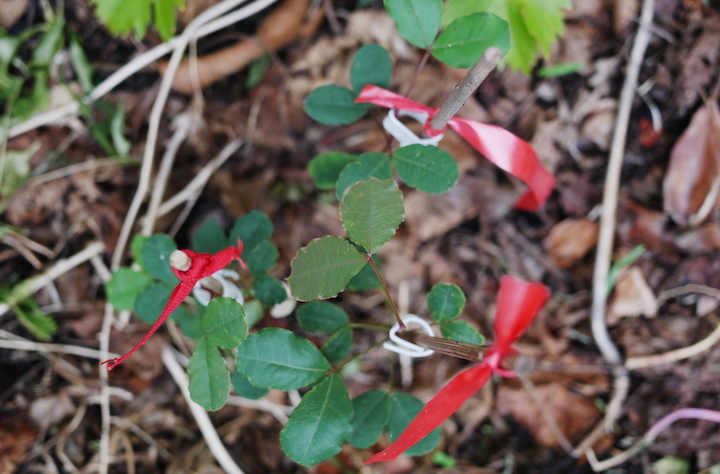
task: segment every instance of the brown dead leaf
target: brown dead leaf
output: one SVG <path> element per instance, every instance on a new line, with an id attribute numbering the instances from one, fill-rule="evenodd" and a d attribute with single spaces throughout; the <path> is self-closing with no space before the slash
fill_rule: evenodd
<path id="1" fill-rule="evenodd" d="M 642 270 L 636 267 L 631 267 L 624 272 L 617 281 L 613 298 L 610 304 L 608 314 L 608 324 L 613 325 L 617 323 L 621 317 L 630 317 L 641 316 L 652 317 L 656 316 L 658 307 L 657 303 L 657 299 L 652 290 L 649 286 L 643 274 Z"/>
<path id="2" fill-rule="evenodd" d="M 674 145 L 670 157 L 670 162 L 663 183 L 663 206 L 666 213 L 679 225 L 686 226 L 708 198 L 715 201 L 716 197 L 709 194 L 712 192 L 717 193 L 718 178 L 720 179 L 720 133 L 714 124 L 713 115 L 720 116 L 717 106 L 713 102 L 712 110 L 705 106 L 701 107 L 694 115 L 690 124 Z"/>
<path id="3" fill-rule="evenodd" d="M 617 34 L 623 33 L 636 18 L 639 10 L 639 4 L 638 0 L 613 0 L 613 21 L 614 29 Z"/>
<path id="4" fill-rule="evenodd" d="M 569 390 L 564 384 L 557 382 L 553 382 L 536 387 L 543 402 L 542 409 L 555 419 L 561 431 L 571 442 L 580 437 L 593 427 L 600 417 L 600 413 L 590 398 L 579 395 Z M 517 422 L 526 427 L 540 445 L 551 447 L 559 446 L 551 431 L 546 424 L 538 406 L 533 400 L 528 392 L 520 388 L 512 388 L 506 384 L 502 384 L 498 389 L 497 400 L 497 409 L 500 415 L 505 416 L 511 415 Z"/>
<path id="5" fill-rule="evenodd" d="M 606 110 L 592 115 L 583 123 L 581 133 L 584 138 L 589 140 L 596 144 L 600 150 L 607 151 L 610 146 L 615 120 L 615 112 Z"/>
<path id="6" fill-rule="evenodd" d="M 23 16 L 29 4 L 29 0 L 0 0 L 0 24 L 3 28 L 8 29 L 18 20 Z"/>
<path id="7" fill-rule="evenodd" d="M 0 425 L 0 474 L 10 474 L 18 472 L 21 464 L 25 461 L 37 436 L 37 433 L 28 419 L 26 413 L 4 413 Z"/>
<path id="8" fill-rule="evenodd" d="M 439 195 L 431 195 L 417 191 L 406 192 L 405 199 L 406 224 L 410 231 L 421 243 L 433 238 L 444 234 L 464 221 L 476 215 L 476 210 L 472 202 L 472 192 L 459 184 L 446 193 Z"/>
<path id="9" fill-rule="evenodd" d="M 597 244 L 598 236 L 598 224 L 587 219 L 567 219 L 556 224 L 550 231 L 543 243 L 550 257 L 559 268 L 567 268 L 573 265 L 577 261 L 581 259 Z"/>
<path id="10" fill-rule="evenodd" d="M 718 45 L 720 41 L 720 30 L 717 26 L 717 22 L 710 18 L 704 25 L 703 31 L 689 52 L 680 61 L 682 68 L 680 75 L 676 83 L 676 89 L 675 93 L 677 97 L 678 114 L 683 115 L 696 104 L 699 98 L 699 91 L 711 85 L 711 81 L 716 75 L 717 68 L 720 63 L 720 49 Z"/>

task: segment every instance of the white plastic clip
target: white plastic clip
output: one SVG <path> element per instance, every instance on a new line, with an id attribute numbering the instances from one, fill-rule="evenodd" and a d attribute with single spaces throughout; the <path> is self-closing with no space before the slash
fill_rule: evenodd
<path id="1" fill-rule="evenodd" d="M 240 304 L 244 304 L 244 296 L 240 289 L 233 283 L 225 279 L 227 278 L 238 279 L 240 275 L 236 272 L 228 269 L 222 269 L 209 276 L 219 282 L 222 288 L 222 296 L 234 299 Z M 207 306 L 211 299 L 211 292 L 202 287 L 201 281 L 198 281 L 193 288 L 193 294 L 201 305 Z"/>
<path id="2" fill-rule="evenodd" d="M 388 350 L 400 354 L 415 358 L 426 357 L 435 353 L 430 349 L 426 349 L 403 339 L 398 336 L 399 324 L 395 323 L 389 331 L 389 337 L 394 344 L 390 342 L 383 343 L 383 347 Z M 435 335 L 430 325 L 424 320 L 413 314 L 408 314 L 402 321 L 407 325 L 413 323 L 417 324 L 423 331 L 426 335 L 431 336 Z"/>
<path id="3" fill-rule="evenodd" d="M 386 131 L 392 135 L 399 143 L 400 147 L 415 144 L 420 144 L 425 146 L 430 145 L 437 145 L 445 134 L 441 134 L 434 137 L 422 139 L 416 135 L 395 116 L 395 109 L 391 109 L 383 120 L 383 125 Z M 397 114 L 401 116 L 407 116 L 412 118 L 424 125 L 428 118 L 428 114 L 419 112 L 413 112 L 401 110 L 397 110 Z"/>

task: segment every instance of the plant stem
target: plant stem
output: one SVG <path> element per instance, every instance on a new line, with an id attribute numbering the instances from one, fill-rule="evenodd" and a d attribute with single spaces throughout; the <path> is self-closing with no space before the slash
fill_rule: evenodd
<path id="1" fill-rule="evenodd" d="M 389 341 L 389 336 L 357 354 L 343 361 L 326 373 L 330 374 L 333 373 L 337 373 L 345 366 L 351 362 L 363 356 L 372 350 L 380 346 L 385 342 Z"/>
<path id="2" fill-rule="evenodd" d="M 406 97 L 408 97 L 415 84 L 418 77 L 420 73 L 425 66 L 429 58 L 430 54 L 430 50 L 428 47 L 425 52 L 418 66 L 410 84 L 407 89 L 404 95 Z"/>
<path id="3" fill-rule="evenodd" d="M 468 72 L 466 76 L 453 91 L 444 103 L 436 116 L 430 121 L 430 126 L 436 130 L 441 130 L 446 126 L 448 121 L 453 117 L 486 78 L 492 70 L 496 68 L 502 57 L 501 51 L 495 47 L 488 47 L 484 54 L 472 68 Z"/>
<path id="4" fill-rule="evenodd" d="M 406 327 L 400 317 L 399 313 L 395 304 L 390 294 L 389 289 L 386 282 L 372 258 L 372 256 L 368 253 L 366 255 L 366 259 L 375 273 L 381 283 L 384 292 L 387 298 L 393 312 L 401 329 L 404 330 Z"/>

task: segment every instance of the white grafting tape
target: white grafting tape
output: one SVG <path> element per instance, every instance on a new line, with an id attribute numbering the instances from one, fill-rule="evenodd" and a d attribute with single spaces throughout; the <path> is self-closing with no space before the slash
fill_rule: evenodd
<path id="1" fill-rule="evenodd" d="M 238 279 L 240 275 L 236 272 L 228 269 L 221 269 L 210 276 L 218 281 L 221 285 L 223 291 L 221 296 L 235 299 L 239 304 L 244 304 L 244 296 L 240 289 L 233 283 L 225 279 L 227 278 Z M 211 299 L 211 293 L 207 290 L 203 288 L 200 281 L 198 281 L 193 288 L 193 294 L 201 305 L 207 306 Z"/>
<path id="2" fill-rule="evenodd" d="M 395 109 L 391 109 L 383 120 L 383 125 L 386 131 L 392 135 L 399 143 L 401 147 L 413 144 L 430 145 L 438 146 L 437 145 L 445 134 L 441 134 L 434 137 L 424 139 L 419 137 L 397 118 L 395 114 Z M 417 112 L 413 112 L 398 110 L 398 115 L 411 117 L 420 123 L 424 125 L 428 118 L 428 114 Z"/>
<path id="3" fill-rule="evenodd" d="M 400 338 L 397 334 L 400 325 L 396 322 L 389 331 L 389 336 L 392 342 L 387 342 L 383 343 L 383 347 L 388 350 L 402 355 L 406 355 L 413 358 L 426 357 L 433 354 L 433 350 L 427 349 Z M 403 322 L 408 326 L 413 323 L 418 325 L 426 335 L 431 336 L 435 335 L 431 326 L 424 320 L 413 314 L 408 314 L 403 318 Z"/>

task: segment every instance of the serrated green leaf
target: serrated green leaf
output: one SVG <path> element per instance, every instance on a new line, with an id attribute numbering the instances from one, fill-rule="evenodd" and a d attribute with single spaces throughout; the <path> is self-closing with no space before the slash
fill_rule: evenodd
<path id="1" fill-rule="evenodd" d="M 230 374 L 226 363 L 219 349 L 205 338 L 198 341 L 193 354 L 188 363 L 189 389 L 192 400 L 207 410 L 218 410 L 224 406 L 229 396 L 230 380 Z"/>
<path id="2" fill-rule="evenodd" d="M 351 279 L 347 286 L 347 289 L 353 291 L 363 291 L 381 288 L 381 283 L 370 264 L 367 263 L 358 274 Z M 382 273 L 382 266 L 380 260 L 376 253 L 372 258 L 379 271 Z"/>
<path id="3" fill-rule="evenodd" d="M 139 293 L 135 301 L 134 308 L 136 315 L 143 321 L 150 324 L 155 322 L 159 317 L 167 304 L 170 297 L 176 285 L 166 282 L 154 282 L 148 287 Z"/>
<path id="4" fill-rule="evenodd" d="M 386 390 L 375 390 L 364 393 L 352 400 L 354 414 L 353 421 L 353 430 L 347 441 L 356 448 L 365 449 L 374 444 L 384 429 L 388 421 L 390 406 L 390 399 Z"/>
<path id="5" fill-rule="evenodd" d="M 305 101 L 305 111 L 310 117 L 319 122 L 328 125 L 344 125 L 352 123 L 364 116 L 370 106 L 367 104 L 355 104 L 354 102 L 356 95 L 348 89 L 334 85 L 326 85 L 318 88 L 312 91 L 307 97 Z"/>
<path id="6" fill-rule="evenodd" d="M 287 299 L 287 293 L 284 287 L 280 281 L 268 275 L 260 275 L 254 278 L 253 285 L 256 297 L 266 306 L 270 308 L 281 303 Z"/>
<path id="7" fill-rule="evenodd" d="M 203 328 L 210 342 L 221 348 L 230 349 L 237 347 L 248 336 L 248 327 L 245 320 L 245 313 L 242 305 L 232 298 L 222 297 L 211 299 L 207 306 L 203 315 L 202 320 Z"/>
<path id="8" fill-rule="evenodd" d="M 354 246 L 341 237 L 335 236 L 327 236 L 313 240 L 305 247 L 300 249 L 291 263 L 292 272 L 288 280 L 292 295 L 300 301 L 307 301 L 315 299 L 325 299 L 334 297 L 344 290 L 351 278 L 357 274 L 366 263 L 365 256 L 356 250 Z"/>
<path id="9" fill-rule="evenodd" d="M 253 210 L 236 220 L 230 232 L 228 245 L 237 245 L 238 238 L 244 243 L 244 252 L 250 251 L 254 247 L 263 241 L 271 238 L 273 231 L 273 224 L 267 214 L 257 210 Z M 242 257 L 245 258 L 245 252 Z"/>
<path id="10" fill-rule="evenodd" d="M 433 42 L 439 29 L 442 12 L 442 0 L 384 0 L 385 6 L 388 13 L 395 22 L 399 34 L 408 42 L 420 48 L 424 49 L 430 46 Z"/>
<path id="11" fill-rule="evenodd" d="M 392 64 L 388 52 L 381 46 L 374 44 L 368 44 L 360 48 L 357 52 L 352 63 L 350 76 L 352 85 L 355 92 L 359 94 L 362 89 L 365 85 L 370 84 L 385 88 L 389 87 L 392 71 Z"/>
<path id="12" fill-rule="evenodd" d="M 339 175 L 344 168 L 349 164 L 356 161 L 358 157 L 350 154 L 337 152 L 326 153 L 320 154 L 312 158 L 308 166 L 308 170 L 315 184 L 318 189 L 327 190 L 334 189 L 336 185 Z"/>
<path id="13" fill-rule="evenodd" d="M 442 194 L 452 188 L 459 178 L 459 169 L 456 162 L 449 153 L 434 146 L 424 146 L 417 143 L 394 150 L 393 160 L 399 176 L 405 183 L 422 191 L 432 194 Z"/>
<path id="14" fill-rule="evenodd" d="M 570 0 L 548 0 L 541 3 L 531 0 L 519 0 L 518 5 L 524 23 L 528 31 L 533 37 L 539 45 L 542 50 L 545 57 L 549 56 L 550 52 L 550 45 L 562 34 L 564 26 L 563 10 L 569 10 L 572 6 Z"/>
<path id="15" fill-rule="evenodd" d="M 481 12 L 494 14 L 507 21 L 507 0 L 447 0 L 444 4 L 441 25 L 442 29 L 446 27 L 455 20 L 460 17 Z"/>
<path id="16" fill-rule="evenodd" d="M 154 14 L 155 26 L 163 41 L 167 41 L 171 39 L 175 31 L 176 23 L 175 0 L 154 0 Z"/>
<path id="17" fill-rule="evenodd" d="M 231 375 L 231 383 L 236 393 L 241 397 L 252 400 L 256 400 L 261 398 L 268 393 L 268 388 L 260 388 L 252 385 L 246 376 L 236 370 Z"/>
<path id="18" fill-rule="evenodd" d="M 440 326 L 441 333 L 445 338 L 468 343 L 480 345 L 484 344 L 485 339 L 480 332 L 467 322 L 460 320 L 443 322 Z"/>
<path id="19" fill-rule="evenodd" d="M 342 328 L 330 337 L 321 348 L 322 352 L 331 364 L 336 364 L 347 358 L 350 353 L 353 341 L 351 328 L 346 326 Z"/>
<path id="20" fill-rule="evenodd" d="M 503 59 L 512 69 L 519 69 L 526 75 L 530 75 L 532 68 L 536 61 L 538 48 L 532 35 L 527 29 L 522 16 L 518 9 L 509 7 L 507 19 L 512 40 L 512 44 L 510 49 Z"/>
<path id="21" fill-rule="evenodd" d="M 432 53 L 435 58 L 448 65 L 460 68 L 470 68 L 478 61 L 488 47 L 493 46 L 498 47 L 503 54 L 507 52 L 510 46 L 510 35 L 508 24 L 496 15 L 488 13 L 475 13 L 468 16 L 461 17 L 452 22 L 440 35 L 432 46 Z"/>
<path id="22" fill-rule="evenodd" d="M 364 247 L 370 254 L 374 254 L 379 248 L 393 236 L 404 219 L 404 205 L 402 194 L 395 181 L 391 179 L 381 181 L 375 178 L 354 184 L 345 191 L 340 208 L 340 215 L 343 226 L 349 238 L 354 242 Z"/>
<path id="23" fill-rule="evenodd" d="M 141 258 L 147 271 L 154 277 L 160 280 L 176 284 L 180 281 L 172 271 L 169 261 L 170 254 L 178 248 L 175 243 L 167 234 L 157 234 L 150 237 L 143 247 L 141 253 Z"/>
<path id="24" fill-rule="evenodd" d="M 236 362 L 236 366 L 255 386 L 285 390 L 297 389 L 309 385 L 323 377 L 331 367 L 329 363 L 316 346 L 308 340 L 295 335 L 289 331 L 277 328 L 265 328 L 249 336 L 239 347 Z"/>
<path id="25" fill-rule="evenodd" d="M 50 315 L 43 313 L 36 301 L 32 298 L 28 298 L 16 304 L 10 306 L 21 324 L 37 338 L 44 341 L 50 340 L 52 336 L 58 329 L 56 322 Z"/>
<path id="26" fill-rule="evenodd" d="M 392 179 L 392 166 L 388 154 L 371 152 L 360 155 L 356 161 L 347 165 L 340 173 L 337 180 L 336 189 L 336 195 L 339 201 L 342 201 L 343 195 L 346 189 L 351 185 L 358 182 L 367 180 L 372 177 L 382 180 Z"/>
<path id="27" fill-rule="evenodd" d="M 258 243 L 249 249 L 247 252 L 243 251 L 242 258 L 248 266 L 248 268 L 253 275 L 260 275 L 274 268 L 279 257 L 279 253 L 277 247 L 269 240 L 263 240 Z"/>
<path id="28" fill-rule="evenodd" d="M 390 397 L 390 409 L 388 418 L 387 429 L 388 438 L 393 442 L 402 433 L 416 415 L 421 411 L 424 406 L 423 402 L 409 394 L 401 392 L 393 392 Z M 427 453 L 431 451 L 437 446 L 440 441 L 441 435 L 440 428 L 438 427 L 412 447 L 405 451 L 405 455 L 415 456 Z"/>
<path id="29" fill-rule="evenodd" d="M 445 283 L 438 283 L 432 288 L 427 297 L 427 304 L 431 312 L 432 317 L 439 322 L 443 322 L 448 321 L 459 316 L 463 310 L 466 300 L 464 293 L 457 285 Z"/>
<path id="30" fill-rule="evenodd" d="M 280 441 L 283 452 L 294 461 L 305 466 L 312 466 L 340 452 L 343 443 L 352 429 L 352 420 L 353 416 L 352 407 L 346 388 L 341 378 L 336 373 L 328 376 L 302 398 L 301 402 L 294 410 L 287 424 L 280 434 Z"/>
<path id="31" fill-rule="evenodd" d="M 151 2 L 147 0 L 92 0 L 92 3 L 96 5 L 95 12 L 102 22 L 107 26 L 112 34 L 126 36 L 133 32 L 140 40 L 144 36 L 147 26 L 150 22 L 151 18 Z"/>
<path id="32" fill-rule="evenodd" d="M 297 309 L 296 312 L 299 324 L 307 331 L 332 333 L 349 324 L 349 318 L 346 312 L 336 304 L 330 302 L 320 301 L 314 301 L 300 305 Z"/>
<path id="33" fill-rule="evenodd" d="M 116 310 L 128 310 L 133 309 L 136 299 L 141 292 L 150 286 L 152 282 L 152 277 L 147 273 L 143 271 L 138 272 L 128 267 L 121 267 L 114 272 L 106 285 L 106 289 L 108 300 Z"/>
<path id="34" fill-rule="evenodd" d="M 192 236 L 192 245 L 193 250 L 199 253 L 215 253 L 227 247 L 227 239 L 224 231 L 221 225 L 216 220 L 211 218 L 206 220 L 203 224 Z"/>

